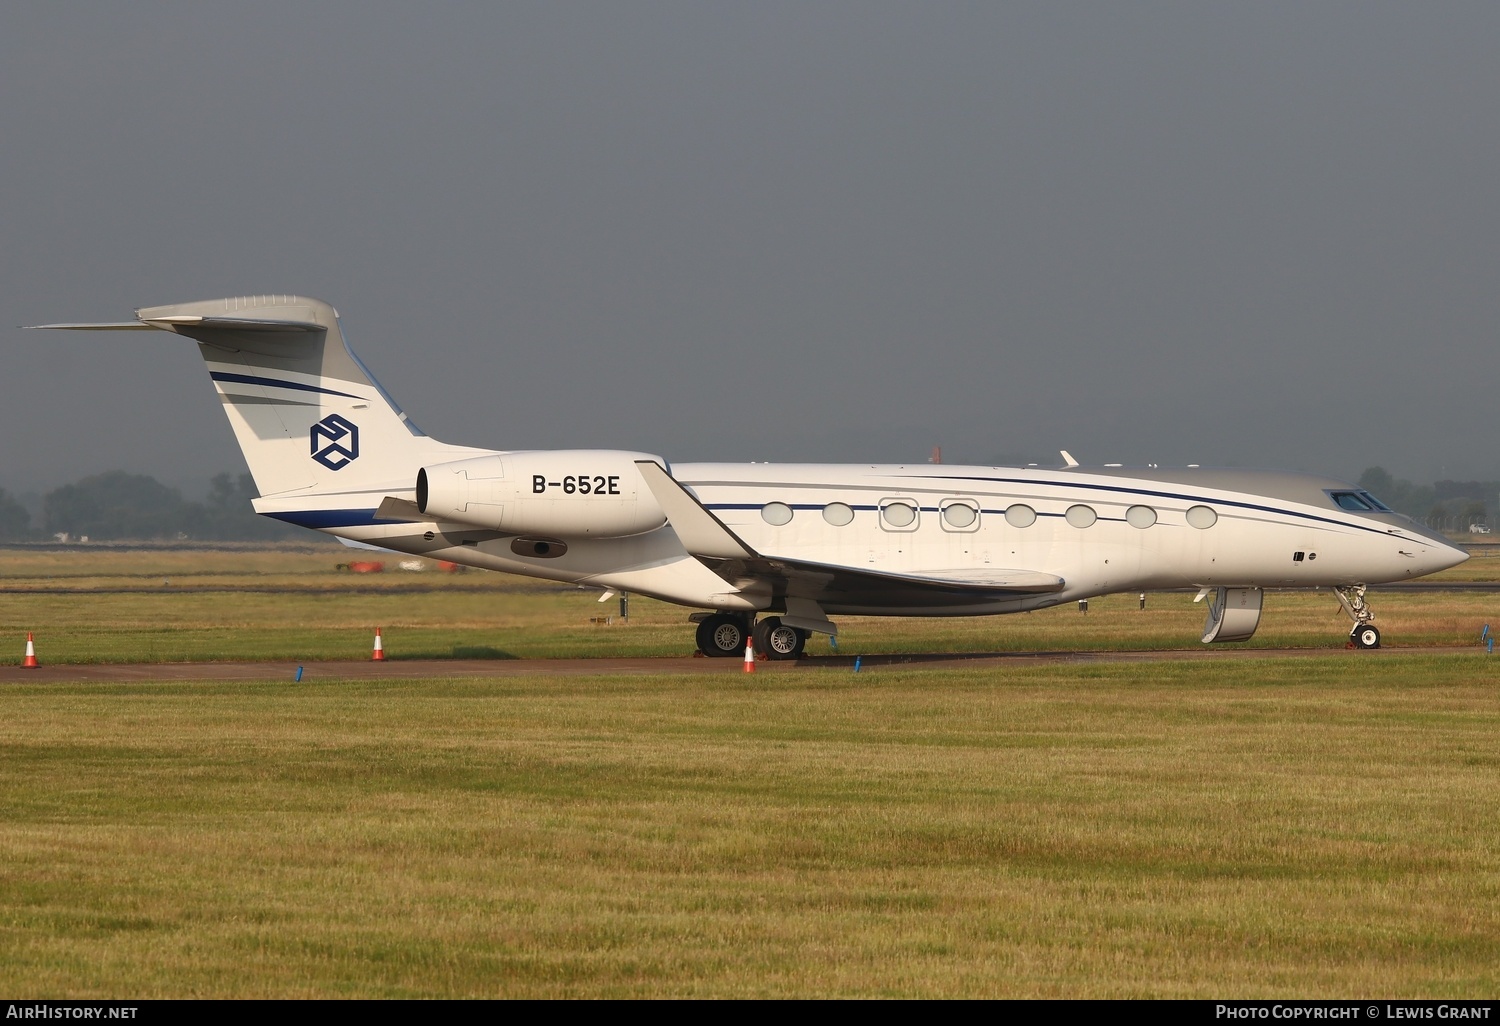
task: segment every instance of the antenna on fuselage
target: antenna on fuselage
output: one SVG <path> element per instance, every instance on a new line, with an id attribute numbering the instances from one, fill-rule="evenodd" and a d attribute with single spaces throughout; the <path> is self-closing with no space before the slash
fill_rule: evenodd
<path id="1" fill-rule="evenodd" d="M 1066 467 L 1071 468 L 1080 466 L 1080 463 L 1066 450 L 1060 450 L 1060 455 L 1063 457 Z"/>

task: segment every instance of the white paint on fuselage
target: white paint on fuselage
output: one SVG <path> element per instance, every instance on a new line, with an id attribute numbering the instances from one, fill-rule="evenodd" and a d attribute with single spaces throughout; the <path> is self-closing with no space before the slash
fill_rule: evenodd
<path id="1" fill-rule="evenodd" d="M 1067 586 L 1059 592 L 977 600 L 960 596 L 921 606 L 829 605 L 826 612 L 907 615 L 971 615 L 1032 609 L 1109 593 L 1193 586 L 1306 587 L 1394 582 L 1434 572 L 1467 559 L 1464 552 L 1398 514 L 1348 512 L 1335 505 L 1325 490 L 1349 486 L 1309 475 L 1214 471 L 1212 487 L 1152 476 L 1150 472 L 914 465 L 674 464 L 672 474 L 748 545 L 764 556 L 888 573 L 921 574 L 980 568 L 1039 571 L 1063 577 Z M 740 594 L 682 548 L 670 526 L 629 539 L 570 539 L 566 555 L 549 559 L 516 556 L 505 538 L 461 545 L 463 535 L 484 536 L 460 525 L 394 525 L 331 529 L 335 533 L 406 552 L 556 581 L 629 590 L 692 606 L 726 609 L 764 608 L 765 594 Z M 880 517 L 878 506 L 901 498 L 919 507 L 918 521 L 909 529 L 893 529 Z M 972 529 L 954 529 L 944 522 L 939 509 L 952 500 L 972 502 L 981 512 Z M 825 521 L 821 509 L 835 501 L 855 508 L 853 523 L 839 527 Z M 1013 527 L 1003 511 L 1016 502 L 1031 506 L 1039 515 L 1030 527 Z M 771 502 L 786 503 L 795 511 L 790 522 L 776 527 L 762 517 L 761 508 Z M 1131 505 L 1149 506 L 1158 514 L 1155 525 L 1140 530 L 1124 520 Z M 1099 517 L 1089 528 L 1072 527 L 1063 516 L 1072 505 L 1088 505 Z M 1186 522 L 1188 508 L 1206 504 L 1218 514 L 1214 526 L 1201 530 Z M 1297 497 L 1256 492 L 1257 483 L 1283 485 Z"/>

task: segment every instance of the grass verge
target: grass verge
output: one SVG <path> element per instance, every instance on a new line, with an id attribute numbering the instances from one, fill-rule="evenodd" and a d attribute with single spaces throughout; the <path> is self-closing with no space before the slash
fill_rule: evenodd
<path id="1" fill-rule="evenodd" d="M 1500 989 L 1500 767 L 1496 663 L 1477 657 L 1414 655 L 1231 663 L 1015 667 L 997 672 L 886 670 L 766 676 L 10 687 L 0 700 L 0 987 L 9 993 L 69 996 L 1234 996 L 1354 995 L 1491 997 Z"/>

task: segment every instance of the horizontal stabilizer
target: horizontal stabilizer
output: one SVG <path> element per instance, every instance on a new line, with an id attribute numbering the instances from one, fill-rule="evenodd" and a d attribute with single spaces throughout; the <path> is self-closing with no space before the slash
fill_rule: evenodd
<path id="1" fill-rule="evenodd" d="M 26 326 L 30 329 L 78 330 L 164 330 L 196 337 L 201 333 L 226 331 L 241 332 L 301 333 L 322 332 L 328 330 L 322 325 L 308 321 L 215 317 L 192 315 L 169 315 L 126 322 L 62 323 Z"/>
<path id="2" fill-rule="evenodd" d="M 24 326 L 28 330 L 52 329 L 57 330 L 155 330 L 154 326 L 137 320 L 125 322 L 73 323 L 60 323 Z"/>
<path id="3" fill-rule="evenodd" d="M 694 556 L 728 559 L 743 559 L 756 556 L 755 552 L 739 538 L 655 461 L 635 461 L 639 471 L 684 547 Z"/>

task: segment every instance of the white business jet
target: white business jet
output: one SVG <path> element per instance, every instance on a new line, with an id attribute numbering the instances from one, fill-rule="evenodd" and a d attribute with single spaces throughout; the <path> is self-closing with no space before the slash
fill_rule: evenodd
<path id="1" fill-rule="evenodd" d="M 422 433 L 348 348 L 331 305 L 299 296 L 261 295 L 141 309 L 127 323 L 38 325 L 85 330 L 162 330 L 196 340 L 260 493 L 253 506 L 262 515 L 387 549 L 544 579 L 642 594 L 706 611 L 693 614 L 700 651 L 711 656 L 737 656 L 748 642 L 769 658 L 797 658 L 812 632 L 836 635 L 835 614 L 951 616 L 1023 612 L 1110 593 L 1193 587 L 1209 602 L 1203 642 L 1246 641 L 1257 629 L 1264 588 L 1332 588 L 1352 620 L 1355 646 L 1376 649 L 1381 639 L 1365 597 L 1366 585 L 1420 577 L 1465 561 L 1467 553 L 1349 484 L 1308 474 L 1233 470 L 1099 467 L 1021 468 L 942 465 L 672 464 L 653 454 L 614 450 L 505 451 L 447 445 Z"/>

